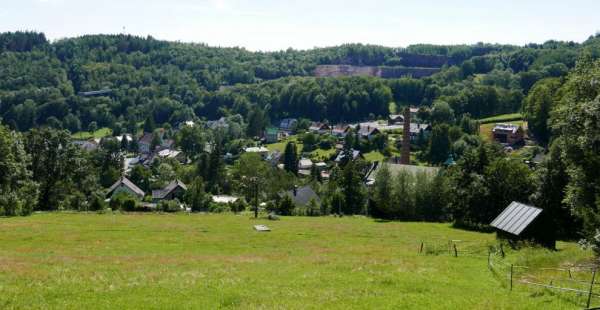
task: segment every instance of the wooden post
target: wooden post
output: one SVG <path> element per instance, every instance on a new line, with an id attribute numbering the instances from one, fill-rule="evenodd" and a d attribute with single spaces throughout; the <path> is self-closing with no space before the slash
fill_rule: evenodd
<path id="1" fill-rule="evenodd" d="M 506 257 L 505 256 L 505 253 L 503 249 L 503 245 L 501 242 L 500 246 L 500 250 L 502 258 Z"/>
<path id="2" fill-rule="evenodd" d="M 423 251 L 424 244 L 425 243 L 421 242 L 419 251 L 420 255 Z"/>
<path id="3" fill-rule="evenodd" d="M 453 244 L 454 252 L 454 256 L 457 257 L 458 255 L 456 244 Z"/>
<path id="4" fill-rule="evenodd" d="M 510 291 L 512 291 L 513 285 L 513 264 L 511 264 L 510 267 Z"/>
<path id="5" fill-rule="evenodd" d="M 589 308 L 590 306 L 591 299 L 593 292 L 593 288 L 595 280 L 596 272 L 596 268 L 593 269 L 592 278 L 590 284 L 589 292 L 587 302 L 586 308 Z"/>
<path id="6" fill-rule="evenodd" d="M 488 269 L 492 270 L 491 269 L 490 261 L 491 257 L 491 249 L 488 248 L 488 255 L 487 259 Z"/>

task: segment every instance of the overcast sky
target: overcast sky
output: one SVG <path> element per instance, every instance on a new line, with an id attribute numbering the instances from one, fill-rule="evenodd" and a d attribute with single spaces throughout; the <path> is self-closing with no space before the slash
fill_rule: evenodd
<path id="1" fill-rule="evenodd" d="M 479 42 L 521 44 L 533 42 L 541 43 L 549 39 L 583 41 L 600 30 L 600 0 L 499 0 L 489 1 L 461 0 L 450 1 L 432 0 L 318 0 L 301 0 L 295 1 L 273 0 L 78 0 L 0 0 L 0 31 L 33 30 L 45 32 L 48 38 L 55 39 L 86 34 L 111 33 L 126 33 L 154 37 L 160 39 L 207 43 L 214 46 L 241 46 L 251 50 L 277 50 L 292 47 L 298 49 L 329 46 L 345 43 L 367 43 L 398 47 L 418 43 L 455 44 Z"/>

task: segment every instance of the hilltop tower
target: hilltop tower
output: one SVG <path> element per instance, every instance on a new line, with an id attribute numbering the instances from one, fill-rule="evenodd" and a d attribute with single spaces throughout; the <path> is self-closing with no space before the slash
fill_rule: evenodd
<path id="1" fill-rule="evenodd" d="M 411 118 L 410 112 L 410 108 L 406 107 L 404 110 L 403 136 L 402 141 L 401 154 L 400 163 L 406 165 L 410 164 L 410 122 L 411 124 L 410 116 Z"/>

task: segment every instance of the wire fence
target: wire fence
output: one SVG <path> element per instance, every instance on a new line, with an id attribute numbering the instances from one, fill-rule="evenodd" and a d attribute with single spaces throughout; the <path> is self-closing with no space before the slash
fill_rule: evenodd
<path id="1" fill-rule="evenodd" d="M 424 255 L 447 255 L 457 257 L 467 257 L 486 258 L 489 271 L 500 281 L 501 285 L 511 291 L 519 285 L 529 287 L 541 288 L 564 295 L 575 303 L 581 303 L 586 309 L 600 309 L 600 274 L 597 275 L 598 265 L 581 265 L 565 267 L 535 267 L 516 265 L 505 260 L 506 255 L 502 244 L 492 245 L 486 245 L 485 242 L 453 240 L 435 240 L 433 241 L 421 241 L 418 247 L 418 253 Z M 590 308 L 592 304 L 597 306 Z"/>

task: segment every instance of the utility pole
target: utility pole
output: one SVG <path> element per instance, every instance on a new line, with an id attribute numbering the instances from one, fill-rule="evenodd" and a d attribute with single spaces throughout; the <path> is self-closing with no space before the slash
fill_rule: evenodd
<path id="1" fill-rule="evenodd" d="M 259 208 L 258 201 L 258 187 L 259 189 L 258 183 L 258 179 L 255 177 L 251 178 L 251 179 L 253 187 L 254 201 L 255 209 L 254 207 L 255 214 L 255 218 L 258 218 L 258 212 Z"/>

